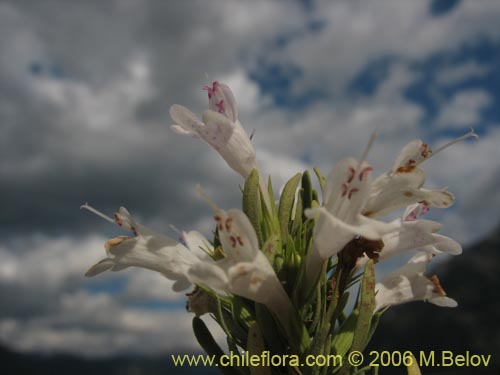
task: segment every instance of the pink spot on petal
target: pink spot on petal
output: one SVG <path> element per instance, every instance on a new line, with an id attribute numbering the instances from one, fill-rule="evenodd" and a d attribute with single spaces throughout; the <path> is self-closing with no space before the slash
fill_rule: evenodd
<path id="1" fill-rule="evenodd" d="M 220 100 L 219 102 L 215 104 L 218 109 L 218 112 L 222 114 L 226 113 L 224 100 Z"/>
<path id="2" fill-rule="evenodd" d="M 219 87 L 219 82 L 215 81 L 212 83 L 212 87 L 208 86 L 204 86 L 202 89 L 207 91 L 208 95 L 208 98 L 211 99 L 216 93 L 216 91 Z"/>
<path id="3" fill-rule="evenodd" d="M 348 199 L 351 199 L 353 194 L 359 191 L 359 189 L 355 188 L 354 188 L 350 190 L 348 195 Z"/>
<path id="4" fill-rule="evenodd" d="M 343 183 L 342 186 L 342 192 L 341 196 L 343 197 L 347 194 L 348 188 L 347 184 L 345 183 Z"/>
<path id="5" fill-rule="evenodd" d="M 347 182 L 350 183 L 353 179 L 355 175 L 355 171 L 356 172 L 354 167 L 350 166 L 349 165 L 348 170 L 349 173 Z"/>
<path id="6" fill-rule="evenodd" d="M 116 223 L 121 227 L 123 225 L 123 221 L 122 220 L 119 216 L 118 213 L 115 213 L 114 216 Z"/>
<path id="7" fill-rule="evenodd" d="M 370 166 L 367 166 L 369 167 L 365 167 L 360 173 L 359 176 L 359 180 L 362 181 L 365 175 L 369 172 L 373 170 L 374 169 Z"/>
<path id="8" fill-rule="evenodd" d="M 236 247 L 237 241 L 235 237 L 234 236 L 230 236 L 231 245 L 233 248 Z"/>

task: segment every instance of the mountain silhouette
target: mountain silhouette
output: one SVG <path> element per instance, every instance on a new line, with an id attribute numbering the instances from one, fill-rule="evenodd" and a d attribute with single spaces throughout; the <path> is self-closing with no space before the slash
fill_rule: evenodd
<path id="1" fill-rule="evenodd" d="M 434 351 L 436 356 L 443 351 L 450 351 L 455 354 L 474 354 L 491 355 L 489 366 L 437 367 L 422 368 L 422 374 L 500 374 L 500 226 L 491 235 L 466 249 L 463 254 L 433 268 L 429 275 L 438 275 L 442 285 L 448 295 L 458 301 L 458 307 L 453 309 L 441 308 L 429 303 L 416 302 L 390 308 L 383 316 L 370 346 L 370 350 L 400 350 L 410 350 L 414 353 Z M 380 374 L 405 374 L 405 370 L 384 368 Z"/>

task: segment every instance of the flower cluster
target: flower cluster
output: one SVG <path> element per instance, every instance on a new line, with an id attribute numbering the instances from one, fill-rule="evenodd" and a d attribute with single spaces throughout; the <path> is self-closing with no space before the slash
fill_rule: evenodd
<path id="1" fill-rule="evenodd" d="M 452 239 L 438 234 L 442 224 L 422 218 L 431 207 L 445 208 L 453 205 L 454 197 L 447 189 L 424 189 L 425 173 L 420 164 L 454 143 L 476 135 L 472 131 L 434 151 L 418 139 L 408 143 L 397 157 L 391 169 L 375 178 L 366 158 L 374 136 L 360 159 L 347 158 L 337 163 L 326 178 L 314 168 L 322 193 L 322 200 L 312 184 L 309 172 L 299 173 L 289 180 L 277 201 L 270 181 L 266 184 L 260 174 L 252 141 L 239 122 L 236 101 L 229 87 L 217 81 L 203 89 L 208 93 L 209 108 L 200 119 L 184 106 L 171 106 L 170 113 L 175 123 L 171 128 L 177 133 L 201 138 L 217 151 L 231 168 L 244 178 L 243 209 L 222 210 L 198 187 L 200 195 L 214 210 L 214 232 L 210 240 L 197 231 L 183 232 L 179 241 L 156 232 L 136 222 L 123 206 L 112 219 L 85 203 L 82 207 L 117 225 L 131 234 L 111 239 L 105 245 L 107 256 L 88 270 L 85 276 L 94 276 L 108 270 L 119 271 L 131 266 L 144 268 L 157 272 L 174 281 L 173 290 L 182 291 L 193 285 L 194 290 L 187 294 L 187 309 L 195 314 L 193 325 L 195 335 L 204 349 L 211 354 L 222 352 L 199 316 L 210 313 L 226 333 L 230 350 L 268 350 L 279 353 L 292 353 L 300 356 L 324 354 L 346 355 L 351 351 L 364 349 L 373 334 L 381 314 L 391 306 L 417 300 L 427 301 L 440 306 L 453 307 L 458 304 L 447 296 L 437 277 L 426 277 L 425 272 L 433 257 L 442 253 L 459 255 L 462 247 Z M 410 250 L 416 253 L 405 265 L 376 282 L 374 264 Z M 360 287 L 353 308 L 346 307 L 352 287 Z M 386 222 L 382 218 L 400 209 L 405 209 L 400 218 Z M 291 373 L 297 370 L 286 368 L 273 368 L 271 373 Z M 340 373 L 353 373 L 355 369 L 345 364 Z M 324 373 L 339 371 L 333 368 Z"/>

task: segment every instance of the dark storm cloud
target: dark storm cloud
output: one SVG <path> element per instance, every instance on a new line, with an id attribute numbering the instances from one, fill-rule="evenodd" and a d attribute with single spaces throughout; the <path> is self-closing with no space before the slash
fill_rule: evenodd
<path id="1" fill-rule="evenodd" d="M 224 66 L 215 67 L 214 58 L 208 53 L 214 37 L 210 25 L 220 25 L 222 16 L 219 12 L 197 12 L 197 2 L 178 2 L 175 6 L 162 2 L 87 2 L 69 3 L 57 1 L 41 2 L 13 2 L 2 5 L 2 19 L 10 19 L 2 35 L 4 50 L 0 72 L 1 128 L 0 196 L 1 204 L 0 222 L 4 233 L 39 230 L 60 233 L 90 224 L 76 210 L 86 200 L 108 213 L 123 204 L 149 219 L 163 215 L 165 222 L 185 226 L 199 212 L 198 205 L 184 192 L 198 182 L 208 182 L 220 187 L 229 175 L 207 162 L 208 148 L 177 136 L 169 131 L 168 107 L 175 102 L 193 103 L 193 90 L 199 90 L 189 78 L 193 71 L 201 74 L 199 66 L 189 70 L 189 65 L 207 61 L 206 71 L 215 72 L 225 70 Z M 132 95 L 134 84 L 142 84 L 130 77 L 130 64 L 137 56 L 143 56 L 148 77 L 144 90 L 148 91 L 120 104 L 121 96 Z M 101 114 L 93 112 L 96 103 L 86 104 L 95 94 L 111 102 L 111 108 L 98 108 Z M 191 25 L 195 22 L 205 42 L 191 48 L 193 38 Z M 46 76 L 51 64 L 56 64 L 65 73 L 61 76 Z M 213 47 L 212 52 L 221 60 L 220 52 Z M 119 85 L 129 79 L 131 88 Z M 209 162 L 222 163 L 210 155 Z M 236 188 L 229 196 L 238 197 Z M 224 50 L 227 56 L 234 52 Z M 101 120 L 99 115 L 111 118 Z"/>

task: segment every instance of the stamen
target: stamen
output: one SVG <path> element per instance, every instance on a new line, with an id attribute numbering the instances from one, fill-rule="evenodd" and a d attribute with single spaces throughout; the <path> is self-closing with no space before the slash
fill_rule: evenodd
<path id="1" fill-rule="evenodd" d="M 200 184 L 197 184 L 196 186 L 196 190 L 198 194 L 202 199 L 206 201 L 209 206 L 216 212 L 220 212 L 221 211 L 219 208 L 211 198 L 203 189 Z"/>
<path id="2" fill-rule="evenodd" d="M 435 150 L 432 154 L 432 157 L 436 155 L 440 152 L 454 144 L 462 141 L 470 137 L 479 138 L 479 137 L 474 131 L 472 127 L 470 131 L 470 132 L 451 141 L 447 143 Z M 426 160 L 428 159 L 424 159 L 422 162 Z"/>
<path id="3" fill-rule="evenodd" d="M 433 292 L 441 296 L 446 296 L 446 293 L 442 287 L 438 278 L 437 275 L 433 275 L 430 279 L 430 280 L 434 285 L 434 287 Z"/>
<path id="4" fill-rule="evenodd" d="M 373 144 L 377 137 L 378 136 L 376 131 L 375 130 L 372 134 L 359 162 L 358 167 L 355 169 L 359 170 L 362 164 L 365 160 Z"/>
<path id="5" fill-rule="evenodd" d="M 115 224 L 115 220 L 101 212 L 91 206 L 86 202 L 84 205 L 80 206 L 80 209 L 85 209 L 110 222 L 114 224 Z"/>
<path id="6" fill-rule="evenodd" d="M 429 157 L 430 156 L 428 155 L 433 153 L 432 149 L 430 149 L 428 145 L 424 143 L 423 143 L 421 147 L 421 155 L 424 159 Z"/>
<path id="7" fill-rule="evenodd" d="M 110 250 L 111 248 L 116 246 L 127 240 L 131 239 L 131 237 L 125 236 L 120 236 L 113 238 L 105 242 L 105 248 L 106 250 Z"/>

